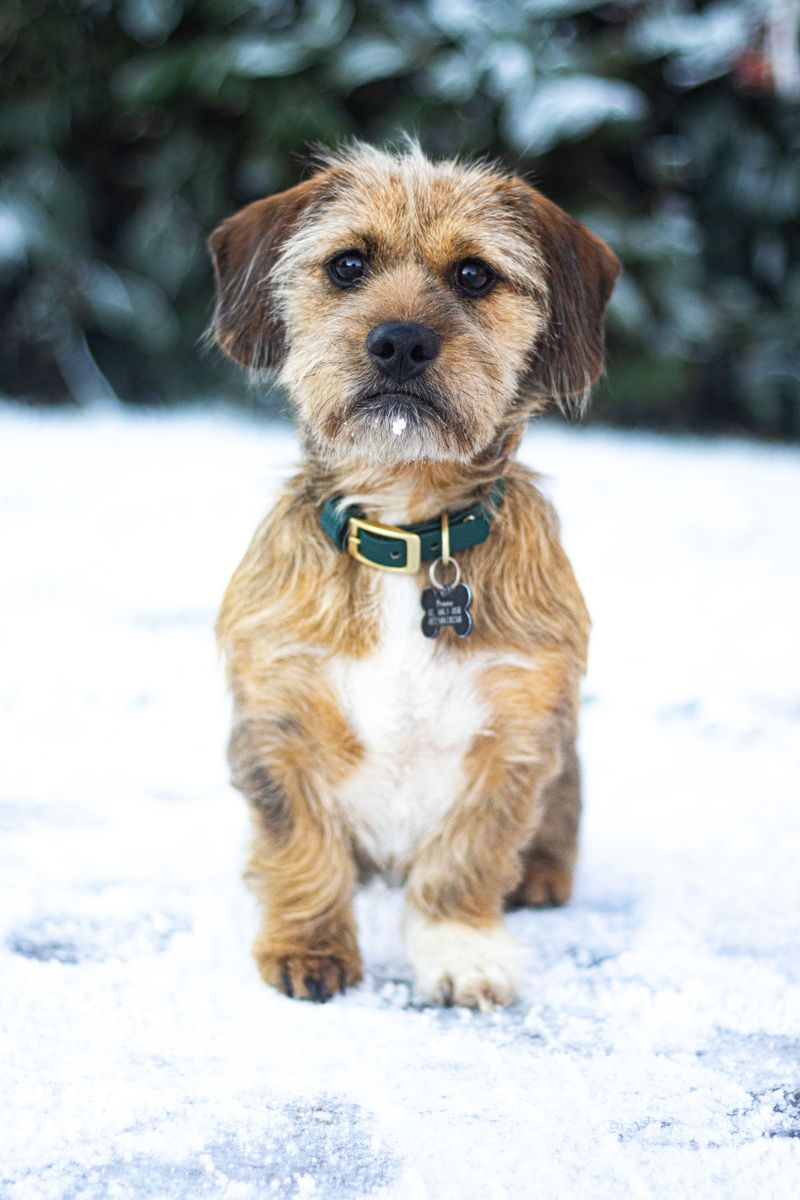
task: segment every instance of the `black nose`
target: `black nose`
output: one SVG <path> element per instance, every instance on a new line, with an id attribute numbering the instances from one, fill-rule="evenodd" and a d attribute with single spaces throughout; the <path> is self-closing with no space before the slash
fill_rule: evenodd
<path id="1" fill-rule="evenodd" d="M 440 339 L 434 331 L 417 323 L 405 322 L 387 322 L 374 327 L 367 336 L 366 347 L 375 364 L 382 373 L 396 382 L 401 383 L 422 373 L 431 361 L 437 357 L 440 349 Z"/>

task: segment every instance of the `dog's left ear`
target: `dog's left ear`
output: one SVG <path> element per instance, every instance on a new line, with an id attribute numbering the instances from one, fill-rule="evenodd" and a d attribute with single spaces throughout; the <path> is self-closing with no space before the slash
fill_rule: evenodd
<path id="1" fill-rule="evenodd" d="M 547 331 L 534 349 L 530 379 L 533 386 L 568 412 L 581 412 L 593 384 L 603 371 L 605 342 L 604 313 L 622 266 L 611 248 L 587 228 L 522 180 L 514 180 L 515 207 L 524 217 L 528 232 L 541 255 L 548 286 L 549 306 Z"/>
<path id="2" fill-rule="evenodd" d="M 284 244 L 310 206 L 319 199 L 324 189 L 324 175 L 320 174 L 286 191 L 252 203 L 221 223 L 210 236 L 208 244 L 214 268 L 217 295 L 213 326 L 215 340 L 222 350 L 241 365 L 254 369 L 273 367 L 279 362 L 283 352 L 283 327 L 275 304 L 272 272 Z"/>

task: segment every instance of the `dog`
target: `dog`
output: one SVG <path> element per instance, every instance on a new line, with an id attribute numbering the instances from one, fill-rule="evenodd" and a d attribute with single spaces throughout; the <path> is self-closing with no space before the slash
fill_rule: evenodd
<path id="1" fill-rule="evenodd" d="M 621 266 L 610 247 L 519 177 L 483 163 L 433 162 L 411 142 L 394 152 L 357 143 L 320 161 L 313 175 L 293 188 L 250 204 L 216 228 L 209 240 L 217 291 L 213 332 L 220 349 L 251 372 L 277 371 L 299 421 L 303 464 L 257 531 L 224 596 L 217 627 L 233 698 L 232 779 L 250 804 L 254 833 L 248 876 L 264 915 L 253 950 L 263 980 L 289 996 L 322 1002 L 363 979 L 352 904 L 356 883 L 375 872 L 406 882 L 404 936 L 418 996 L 426 1002 L 487 1008 L 512 1003 L 520 981 L 520 949 L 502 922 L 507 906 L 564 904 L 571 895 L 581 803 L 576 733 L 589 630 L 588 612 L 560 542 L 557 515 L 515 456 L 529 417 L 551 404 L 579 411 L 604 365 L 604 312 Z"/>

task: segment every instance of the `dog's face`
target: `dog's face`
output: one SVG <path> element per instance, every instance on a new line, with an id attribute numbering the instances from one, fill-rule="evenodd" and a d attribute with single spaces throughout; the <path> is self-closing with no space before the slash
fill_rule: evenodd
<path id="1" fill-rule="evenodd" d="M 552 401 L 581 400 L 603 368 L 603 313 L 620 266 L 609 248 L 523 181 L 480 166 L 430 162 L 415 148 L 395 156 L 360 145 L 296 188 L 250 205 L 217 228 L 210 241 L 219 288 L 214 333 L 224 351 L 251 370 L 278 366 L 306 433 L 327 456 L 393 463 L 424 459 L 469 460 L 488 447 L 510 420 Z"/>

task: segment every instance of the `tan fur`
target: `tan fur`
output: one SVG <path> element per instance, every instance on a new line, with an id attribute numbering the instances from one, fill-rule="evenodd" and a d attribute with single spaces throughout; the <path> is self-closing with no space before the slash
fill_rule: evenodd
<path id="1" fill-rule="evenodd" d="M 496 478 L 505 477 L 506 489 L 488 541 L 458 556 L 476 597 L 474 635 L 461 641 L 446 630 L 431 650 L 438 661 L 474 663 L 486 719 L 460 764 L 460 790 L 407 865 L 409 915 L 423 931 L 418 945 L 460 929 L 499 929 L 503 903 L 562 903 L 570 896 L 580 802 L 575 741 L 580 677 L 585 667 L 589 620 L 559 539 L 557 518 L 528 471 L 512 461 L 529 415 L 549 401 L 580 400 L 602 367 L 602 314 L 619 267 L 608 248 L 523 182 L 481 166 L 429 163 L 415 147 L 398 156 L 359 146 L 289 193 L 257 203 L 223 224 L 212 239 L 219 289 L 217 329 L 221 347 L 252 368 L 278 363 L 300 420 L 306 462 L 257 532 L 225 595 L 218 624 L 236 710 L 231 747 L 234 781 L 251 803 L 256 831 L 249 875 L 266 914 L 255 952 L 263 977 L 290 994 L 321 999 L 362 977 L 351 906 L 357 871 L 369 856 L 341 806 L 343 790 L 373 748 L 362 744 L 337 699 L 334 666 L 374 656 L 381 634 L 380 575 L 335 549 L 319 526 L 320 508 L 331 495 L 360 504 L 370 518 L 404 524 L 486 499 Z M 440 416 L 393 440 L 380 415 L 361 416 L 354 399 L 374 382 L 363 344 L 372 325 L 387 320 L 415 320 L 439 332 L 442 352 L 422 378 L 436 394 Z M 513 990 L 477 962 L 463 978 L 437 982 L 436 997 L 465 1003 L 508 1002 Z M 501 273 L 494 291 L 479 301 L 456 296 L 449 275 L 455 260 L 478 255 Z M 356 248 L 371 256 L 365 284 L 342 293 L 330 284 L 324 264 L 334 253 Z"/>

